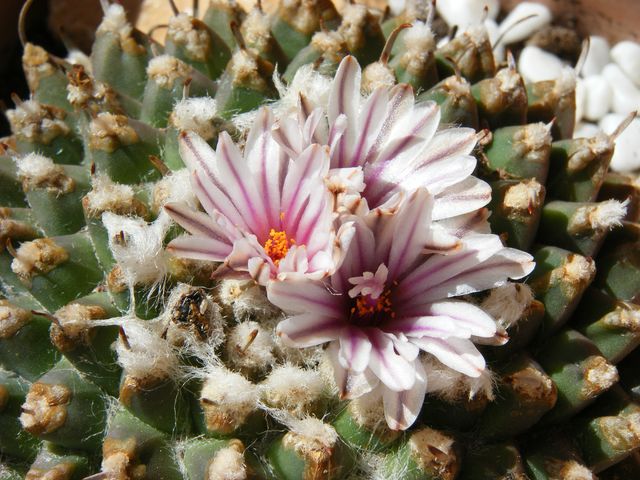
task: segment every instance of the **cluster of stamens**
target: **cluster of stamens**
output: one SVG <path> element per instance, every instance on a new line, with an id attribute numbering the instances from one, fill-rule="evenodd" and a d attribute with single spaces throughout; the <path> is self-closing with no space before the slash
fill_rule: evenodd
<path id="1" fill-rule="evenodd" d="M 290 247 L 295 244 L 295 239 L 291 238 L 288 238 L 287 233 L 283 230 L 277 231 L 272 228 L 269 233 L 269 237 L 264 244 L 264 249 L 267 254 L 273 261 L 276 266 L 279 265 L 280 260 L 286 256 Z"/>

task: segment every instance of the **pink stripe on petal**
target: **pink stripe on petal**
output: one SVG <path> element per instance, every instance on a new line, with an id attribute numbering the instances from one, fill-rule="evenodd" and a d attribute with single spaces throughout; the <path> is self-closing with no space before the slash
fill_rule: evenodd
<path id="1" fill-rule="evenodd" d="M 458 328 L 462 328 L 471 332 L 471 335 L 479 337 L 492 337 L 496 332 L 496 325 L 493 318 L 480 308 L 467 302 L 451 300 L 451 301 L 434 302 L 427 307 L 426 312 L 431 315 L 438 316 L 445 316 L 451 319 L 452 323 Z"/>
<path id="2" fill-rule="evenodd" d="M 485 368 L 485 360 L 471 341 L 452 337 L 447 339 L 425 338 L 412 338 L 412 342 L 424 351 L 433 355 L 443 364 L 455 370 L 468 376 L 476 378 L 480 376 Z"/>
<path id="3" fill-rule="evenodd" d="M 356 59 L 351 56 L 346 56 L 341 62 L 336 73 L 329 96 L 328 111 L 329 122 L 333 123 L 340 113 L 344 113 L 348 116 L 354 116 L 357 112 L 357 108 L 360 97 L 360 91 L 361 69 Z"/>
<path id="4" fill-rule="evenodd" d="M 272 303 L 286 312 L 293 313 L 300 313 L 307 312 L 343 320 L 344 322 L 347 314 L 346 301 L 347 299 L 345 295 L 335 294 L 329 291 L 325 285 L 319 282 L 314 282 L 290 280 L 281 280 L 283 281 L 272 282 L 267 288 L 267 294 L 269 299 Z"/>
<path id="5" fill-rule="evenodd" d="M 452 335 L 455 331 L 455 324 L 451 321 L 449 317 L 441 316 L 430 316 L 425 313 L 424 316 L 406 317 L 392 319 L 379 326 L 384 331 L 397 334 L 401 333 L 410 337 L 418 337 L 427 336 L 439 338 L 446 338 Z"/>
<path id="6" fill-rule="evenodd" d="M 421 410 L 426 393 L 427 383 L 427 375 L 419 360 L 415 360 L 414 364 L 416 379 L 415 383 L 411 389 L 398 392 L 393 391 L 389 389 L 384 389 L 383 393 L 383 397 L 385 416 L 387 423 L 392 430 L 406 430 L 415 422 Z"/>
<path id="7" fill-rule="evenodd" d="M 383 125 L 388 107 L 388 92 L 386 87 L 378 87 L 368 98 L 359 116 L 357 128 L 357 142 L 350 163 L 352 165 L 360 166 L 364 164 L 366 154 L 373 145 Z"/>
<path id="8" fill-rule="evenodd" d="M 368 368 L 361 373 L 356 373 L 342 367 L 339 360 L 339 342 L 332 341 L 326 351 L 327 356 L 333 368 L 334 374 L 334 378 L 339 390 L 339 395 L 341 399 L 350 399 L 357 398 L 370 392 L 378 386 L 379 380 Z"/>
<path id="9" fill-rule="evenodd" d="M 463 181 L 446 189 L 436 196 L 433 213 L 433 220 L 435 221 L 468 213 L 483 207 L 491 201 L 491 187 L 485 182 L 474 177 L 469 177 Z"/>
<path id="10" fill-rule="evenodd" d="M 391 338 L 387 335 L 377 329 L 372 328 L 367 331 L 372 347 L 369 366 L 373 373 L 390 389 L 396 391 L 408 390 L 414 385 L 415 379 L 415 371 L 413 365 L 395 352 Z"/>
<path id="11" fill-rule="evenodd" d="M 202 175 L 195 172 L 192 176 L 192 185 L 195 193 L 202 206 L 211 217 L 218 213 L 221 214 L 237 227 L 247 230 L 249 229 L 244 219 L 238 210 L 225 193 L 218 189 L 206 175 Z"/>
<path id="12" fill-rule="evenodd" d="M 189 235 L 185 235 L 176 238 L 168 244 L 167 249 L 177 256 L 202 260 L 219 262 L 224 260 L 231 253 L 231 245 L 212 238 Z"/>
<path id="13" fill-rule="evenodd" d="M 476 144 L 477 140 L 475 130 L 470 128 L 452 128 L 439 131 L 433 137 L 429 143 L 428 147 L 423 151 L 419 157 L 419 161 L 415 162 L 415 168 L 421 168 L 438 164 L 442 165 L 453 157 L 464 156 L 469 155 Z"/>
<path id="14" fill-rule="evenodd" d="M 340 346 L 339 358 L 341 365 L 345 368 L 359 373 L 365 370 L 368 366 L 372 347 L 369 338 L 360 328 L 348 326 L 341 331 L 339 338 Z"/>
<path id="15" fill-rule="evenodd" d="M 216 181 L 215 152 L 200 136 L 193 132 L 181 132 L 179 135 L 179 148 L 180 156 L 191 173 L 198 171 L 204 172 L 212 181 Z"/>
<path id="16" fill-rule="evenodd" d="M 285 342 L 291 346 L 302 348 L 318 345 L 336 339 L 344 327 L 344 323 L 334 318 L 324 317 L 311 313 L 306 313 L 287 318 L 279 323 L 276 330 L 277 334 L 281 336 Z"/>
<path id="17" fill-rule="evenodd" d="M 185 204 L 181 203 L 167 203 L 164 208 L 174 221 L 191 233 L 199 235 L 212 237 L 222 241 L 226 240 L 225 232 L 206 214 L 202 212 L 193 210 Z"/>

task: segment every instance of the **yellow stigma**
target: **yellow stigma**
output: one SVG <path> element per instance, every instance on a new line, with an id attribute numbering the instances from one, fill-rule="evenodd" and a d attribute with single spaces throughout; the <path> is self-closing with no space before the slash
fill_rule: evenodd
<path id="1" fill-rule="evenodd" d="M 271 229 L 269 233 L 269 237 L 264 244 L 265 251 L 273 261 L 276 266 L 278 265 L 281 259 L 285 257 L 290 247 L 295 244 L 295 240 L 293 238 L 289 238 L 284 230 L 278 231 Z"/>

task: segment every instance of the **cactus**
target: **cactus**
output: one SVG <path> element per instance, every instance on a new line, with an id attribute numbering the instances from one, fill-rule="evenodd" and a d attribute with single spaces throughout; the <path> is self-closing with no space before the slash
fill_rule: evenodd
<path id="1" fill-rule="evenodd" d="M 411 1 L 399 17 L 354 3 L 339 11 L 327 0 L 286 0 L 270 15 L 259 6 L 246 13 L 232 0 L 212 0 L 201 21 L 176 8 L 163 46 L 130 26 L 121 5 L 106 2 L 88 66 L 73 65 L 27 42 L 23 62 L 32 95 L 7 113 L 13 132 L 1 145 L 0 166 L 0 479 L 321 479 L 325 478 L 490 479 L 630 478 L 639 470 L 640 420 L 636 348 L 640 342 L 640 192 L 632 177 L 607 172 L 617 135 L 572 139 L 575 83 L 569 71 L 555 81 L 524 84 L 510 55 L 505 65 L 495 60 L 485 27 L 472 27 L 446 42 L 433 34 L 434 4 Z"/>

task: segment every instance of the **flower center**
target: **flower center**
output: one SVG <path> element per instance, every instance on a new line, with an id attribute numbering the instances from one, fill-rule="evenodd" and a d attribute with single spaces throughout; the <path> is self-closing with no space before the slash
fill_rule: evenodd
<path id="1" fill-rule="evenodd" d="M 378 324 L 388 317 L 395 318 L 396 315 L 392 308 L 391 295 L 390 290 L 386 289 L 376 299 L 372 298 L 371 295 L 359 295 L 354 299 L 356 304 L 350 309 L 351 316 L 351 320 L 355 323 L 362 326 L 370 326 Z"/>
<path id="2" fill-rule="evenodd" d="M 269 237 L 264 244 L 265 251 L 273 261 L 276 266 L 279 265 L 280 260 L 285 257 L 290 247 L 295 244 L 295 239 L 289 238 L 284 230 L 276 231 L 275 229 L 271 229 L 269 233 Z"/>

